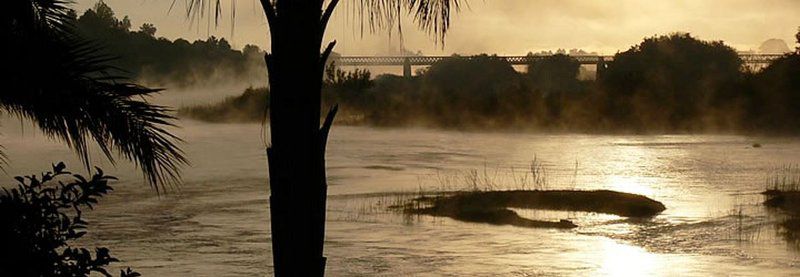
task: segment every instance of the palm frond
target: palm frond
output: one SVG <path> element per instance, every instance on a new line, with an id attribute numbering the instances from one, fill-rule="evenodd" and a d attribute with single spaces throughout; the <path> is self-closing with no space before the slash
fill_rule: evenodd
<path id="1" fill-rule="evenodd" d="M 143 172 L 145 179 L 159 192 L 164 186 L 179 183 L 179 168 L 188 163 L 178 145 L 181 140 L 168 132 L 167 128 L 174 126 L 174 118 L 167 107 L 151 104 L 143 98 L 159 91 L 127 82 L 120 70 L 108 65 L 115 57 L 103 53 L 101 46 L 75 35 L 67 12 L 61 10 L 69 1 L 49 0 L 32 0 L 28 3 L 36 7 L 30 9 L 38 20 L 18 15 L 19 19 L 6 21 L 2 23 L 12 33 L 4 59 L 13 70 L 2 77 L 6 87 L 0 95 L 0 107 L 7 113 L 32 120 L 47 136 L 63 141 L 78 154 L 88 169 L 90 164 L 89 145 L 92 139 L 109 160 L 114 162 L 115 153 L 135 163 Z M 13 25 L 25 21 L 32 22 L 32 25 Z"/>
<path id="2" fill-rule="evenodd" d="M 391 30 L 395 28 L 402 33 L 401 17 L 405 15 L 413 15 L 414 22 L 423 30 L 435 36 L 438 41 L 443 41 L 446 34 L 450 27 L 450 19 L 452 14 L 460 9 L 461 3 L 466 0 L 349 0 L 355 2 L 352 6 L 358 15 L 362 30 L 367 26 L 371 32 L 383 30 Z M 186 17 L 193 18 L 205 16 L 208 5 L 214 2 L 214 16 L 217 23 L 222 14 L 221 0 L 184 0 L 186 8 Z M 263 5 L 270 5 L 277 8 L 277 2 L 290 0 L 260 0 Z M 232 18 L 235 14 L 235 0 L 231 0 Z M 177 0 L 172 0 L 174 5 Z M 332 2 L 330 0 L 324 2 Z"/>
<path id="3" fill-rule="evenodd" d="M 402 33 L 402 26 L 400 17 L 407 14 L 413 16 L 415 22 L 422 30 L 434 35 L 438 41 L 443 41 L 447 32 L 450 27 L 450 19 L 453 12 L 457 12 L 461 5 L 459 0 L 358 0 L 360 5 L 357 5 L 358 13 L 360 17 L 362 26 L 370 26 L 371 31 L 383 30 L 390 30 L 397 28 L 398 32 Z"/>
<path id="4" fill-rule="evenodd" d="M 28 0 L 26 1 L 12 1 L 4 9 L 2 13 L 3 26 L 13 28 L 16 32 L 47 31 L 52 31 L 61 32 L 71 29 L 71 23 L 69 19 L 70 10 L 69 5 L 74 2 L 71 0 Z"/>

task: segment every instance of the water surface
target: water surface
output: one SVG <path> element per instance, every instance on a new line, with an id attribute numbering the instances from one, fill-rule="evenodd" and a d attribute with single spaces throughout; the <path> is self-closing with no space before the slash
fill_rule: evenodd
<path id="1" fill-rule="evenodd" d="M 418 129 L 390 129 L 336 126 L 333 131 L 328 154 L 330 194 L 326 251 L 330 276 L 392 275 L 511 276 L 549 275 L 796 275 L 800 264 L 797 244 L 783 240 L 776 226 L 781 217 L 759 206 L 765 179 L 777 165 L 800 163 L 800 140 L 793 138 L 769 138 L 717 135 L 670 135 L 660 136 L 549 134 L 497 132 L 464 132 Z M 121 179 L 112 194 L 103 199 L 97 210 L 89 213 L 90 235 L 81 243 L 109 247 L 123 261 L 111 268 L 129 265 L 147 276 L 262 276 L 271 272 L 267 174 L 261 125 L 253 124 L 209 124 L 184 120 L 178 133 L 187 141 L 184 147 L 193 165 L 185 170 L 182 190 L 159 197 L 143 183 L 139 173 L 126 163 L 113 166 L 98 156 L 93 162 Z M 402 193 L 469 188 L 463 177 L 473 171 L 483 177 L 480 188 L 505 189 L 526 188 L 522 179 L 534 156 L 545 165 L 549 188 L 608 189 L 642 194 L 663 202 L 668 210 L 651 220 L 630 220 L 613 216 L 583 213 L 519 211 L 525 217 L 554 219 L 569 218 L 582 227 L 571 230 L 534 229 L 459 222 L 449 219 L 424 216 L 408 217 L 388 211 L 386 207 L 406 197 Z M 12 121 L 5 123 L 3 141 L 12 162 L 7 171 L 14 174 L 32 174 L 47 168 L 51 162 L 66 160 L 74 171 L 81 171 L 73 154 L 61 145 L 49 142 L 29 126 L 22 128 Z M 757 141 L 762 148 L 750 147 Z"/>

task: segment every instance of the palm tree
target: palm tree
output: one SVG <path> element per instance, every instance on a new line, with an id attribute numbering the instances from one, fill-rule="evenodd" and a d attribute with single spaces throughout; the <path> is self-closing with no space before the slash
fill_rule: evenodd
<path id="1" fill-rule="evenodd" d="M 30 120 L 48 137 L 63 141 L 79 155 L 85 166 L 89 166 L 89 144 L 93 140 L 106 157 L 113 163 L 115 154 L 132 161 L 142 170 L 146 181 L 158 191 L 179 181 L 179 168 L 188 162 L 176 144 L 181 140 L 164 129 L 173 126 L 173 119 L 168 108 L 148 103 L 144 97 L 160 91 L 130 83 L 120 75 L 122 71 L 107 65 L 115 57 L 102 53 L 102 47 L 77 35 L 73 26 L 76 14 L 68 7 L 72 0 L 12 0 L 5 3 L 0 15 L 0 33 L 3 37 L 2 59 L 6 69 L 2 75 L 3 90 L 0 94 L 0 107 L 5 113 Z"/>
<path id="2" fill-rule="evenodd" d="M 270 29 L 271 52 L 265 56 L 268 72 L 270 90 L 269 109 L 271 137 L 271 146 L 267 148 L 271 192 L 270 205 L 274 269 L 277 276 L 323 276 L 326 262 L 323 252 L 327 187 L 325 168 L 325 152 L 328 135 L 338 107 L 332 107 L 321 125 L 321 88 L 325 63 L 334 48 L 335 42 L 329 42 L 321 53 L 324 32 L 339 0 L 260 0 Z M 374 28 L 400 28 L 400 16 L 406 12 L 413 15 L 416 22 L 422 29 L 443 39 L 448 29 L 451 10 L 458 10 L 460 0 L 353 0 L 363 22 Z M 216 18 L 220 16 L 221 0 L 187 0 L 188 16 L 201 13 L 205 5 L 214 5 Z"/>

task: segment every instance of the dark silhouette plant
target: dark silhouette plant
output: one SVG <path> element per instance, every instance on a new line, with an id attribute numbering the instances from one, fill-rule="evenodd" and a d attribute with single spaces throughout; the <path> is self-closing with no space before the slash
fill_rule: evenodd
<path id="1" fill-rule="evenodd" d="M 796 40 L 796 43 L 799 45 L 797 46 L 796 47 L 796 53 L 800 54 L 800 27 L 798 27 L 798 31 L 795 36 Z"/>
<path id="2" fill-rule="evenodd" d="M 80 175 L 68 172 L 63 162 L 52 166 L 52 170 L 39 176 L 33 175 L 14 178 L 18 181 L 16 188 L 4 189 L 0 194 L 0 255 L 0 276 L 87 276 L 93 272 L 108 276 L 112 276 L 105 267 L 119 260 L 110 255 L 109 249 L 100 246 L 93 251 L 83 248 L 74 247 L 69 244 L 87 233 L 88 222 L 83 219 L 82 213 L 85 208 L 93 209 L 101 197 L 112 190 L 108 183 L 117 178 L 105 175 L 101 169 L 96 168 L 96 172 L 88 179 Z M 121 277 L 133 277 L 141 275 L 129 268 L 120 272 Z"/>
<path id="3" fill-rule="evenodd" d="M 742 61 L 735 50 L 720 41 L 707 41 L 699 40 L 686 33 L 676 33 L 670 35 L 647 38 L 642 42 L 627 51 L 616 54 L 606 70 L 600 84 L 608 101 L 604 113 L 609 115 L 610 119 L 624 125 L 636 128 L 655 130 L 702 130 L 705 124 L 700 120 L 703 114 L 715 110 L 725 111 L 731 108 L 729 100 L 739 91 L 737 87 L 742 77 Z"/>
<path id="4" fill-rule="evenodd" d="M 74 2 L 67 0 L 16 0 L 8 2 L 0 12 L 0 34 L 4 39 L 5 48 L 0 53 L 7 70 L 0 77 L 5 86 L 0 96 L 0 109 L 6 114 L 30 120 L 49 138 L 61 140 L 78 154 L 87 170 L 90 163 L 89 152 L 90 142 L 94 141 L 104 155 L 114 164 L 114 153 L 131 161 L 142 170 L 145 180 L 158 191 L 166 185 L 179 182 L 179 168 L 188 162 L 177 145 L 180 140 L 166 129 L 174 124 L 169 108 L 150 103 L 144 98 L 161 90 L 148 88 L 129 82 L 123 71 L 109 64 L 116 57 L 105 53 L 100 45 L 80 35 L 75 29 L 76 14 L 68 6 Z M 58 163 L 48 173 L 14 178 L 19 182 L 16 188 L 4 189 L 0 194 L 0 276 L 87 276 L 93 273 L 111 276 L 105 267 L 118 260 L 111 256 L 107 248 L 97 248 L 93 251 L 69 244 L 86 234 L 87 222 L 83 220 L 82 211 L 86 208 L 92 209 L 99 199 L 111 190 L 108 182 L 116 178 L 105 175 L 100 169 L 89 179 L 67 172 L 63 163 Z M 129 268 L 120 272 L 120 276 L 140 276 Z M 120 28 L 130 28 L 130 20 L 124 19 L 118 23 Z"/>
<path id="5" fill-rule="evenodd" d="M 61 140 L 79 155 L 88 170 L 90 162 L 89 147 L 92 141 L 109 160 L 114 162 L 115 154 L 136 164 L 142 171 L 145 179 L 157 190 L 165 185 L 180 182 L 179 169 L 188 162 L 177 144 L 181 140 L 167 130 L 174 125 L 170 108 L 150 103 L 145 98 L 161 90 L 148 88 L 129 82 L 124 73 L 110 64 L 116 56 L 104 53 L 104 48 L 78 34 L 75 29 L 75 13 L 69 8 L 70 0 L 16 0 L 8 2 L 0 12 L 0 34 L 3 38 L 5 47 L 0 54 L 7 70 L 0 76 L 4 88 L 0 96 L 0 109 L 6 114 L 30 120 L 49 138 Z M 122 22 L 121 27 L 130 25 Z"/>
<path id="6" fill-rule="evenodd" d="M 271 48 L 265 59 L 269 75 L 269 107 L 270 145 L 266 150 L 269 167 L 271 228 L 275 276 L 324 276 L 326 259 L 323 255 L 326 211 L 327 185 L 325 166 L 325 154 L 328 136 L 339 106 L 333 106 L 323 121 L 321 109 L 323 78 L 326 65 L 335 45 L 335 41 L 322 46 L 326 27 L 340 0 L 260 0 L 269 29 Z M 437 38 L 443 38 L 449 27 L 451 11 L 458 9 L 460 0 L 354 0 L 354 6 L 363 23 L 373 29 L 400 28 L 400 16 L 406 12 L 414 16 L 415 22 L 424 30 L 435 34 Z M 188 8 L 187 16 L 202 14 L 204 7 L 215 7 L 214 15 L 218 18 L 221 13 L 221 0 L 185 0 Z"/>

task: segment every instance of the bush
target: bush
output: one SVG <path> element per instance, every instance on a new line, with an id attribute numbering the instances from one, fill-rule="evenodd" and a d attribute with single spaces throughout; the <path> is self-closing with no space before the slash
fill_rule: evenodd
<path id="1" fill-rule="evenodd" d="M 100 169 L 88 180 L 82 176 L 68 172 L 63 162 L 52 166 L 52 172 L 43 173 L 39 178 L 35 175 L 14 178 L 19 182 L 16 188 L 3 190 L 0 194 L 0 217 L 3 221 L 0 225 L 0 257 L 0 276 L 87 276 L 93 272 L 107 276 L 111 276 L 104 267 L 119 260 L 111 256 L 107 248 L 95 248 L 94 257 L 88 249 L 71 247 L 68 243 L 86 235 L 88 222 L 82 219 L 82 209 L 86 208 L 93 209 L 99 198 L 111 191 L 108 181 L 117 178 L 104 175 Z M 129 268 L 119 274 L 124 277 L 141 276 Z"/>
<path id="2" fill-rule="evenodd" d="M 736 97 L 741 78 L 742 61 L 734 49 L 718 41 L 701 41 L 688 34 L 671 34 L 673 35 L 647 38 L 643 42 L 627 51 L 615 55 L 614 60 L 608 63 L 608 68 L 600 81 L 609 102 L 604 113 L 619 123 L 636 128 L 675 130 L 693 130 L 705 127 L 701 119 L 717 110 L 726 110 L 728 104 Z"/>
<path id="3" fill-rule="evenodd" d="M 786 132 L 795 132 L 800 129 L 800 77 L 800 54 L 795 53 L 784 56 L 774 61 L 762 71 L 752 77 L 752 84 L 754 88 L 749 102 L 750 124 L 746 126 L 750 129 L 767 129 Z"/>
<path id="4" fill-rule="evenodd" d="M 516 123 L 518 118 L 529 119 L 528 114 L 520 112 L 526 111 L 537 96 L 533 95 L 525 85 L 521 76 L 517 73 L 509 62 L 495 56 L 479 55 L 468 57 L 454 56 L 450 59 L 443 60 L 433 64 L 421 78 L 421 106 L 425 117 L 439 126 L 454 127 L 493 126 L 497 127 Z"/>
<path id="5" fill-rule="evenodd" d="M 264 119 L 268 111 L 269 88 L 251 88 L 245 90 L 242 95 L 228 97 L 219 103 L 186 107 L 182 108 L 178 110 L 178 115 L 210 122 L 257 122 Z"/>

